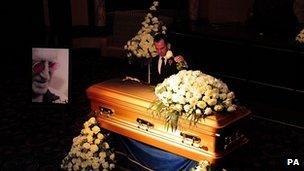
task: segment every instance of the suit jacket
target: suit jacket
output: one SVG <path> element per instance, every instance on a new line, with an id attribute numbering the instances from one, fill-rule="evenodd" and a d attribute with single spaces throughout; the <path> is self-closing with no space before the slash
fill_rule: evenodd
<path id="1" fill-rule="evenodd" d="M 169 59 L 168 58 L 166 64 L 164 68 L 161 72 L 161 74 L 158 73 L 158 64 L 159 56 L 155 56 L 157 57 L 152 58 L 151 65 L 151 84 L 154 85 L 155 85 L 164 81 L 164 79 L 174 74 L 178 73 L 177 67 L 176 64 L 177 64 L 172 57 Z"/>

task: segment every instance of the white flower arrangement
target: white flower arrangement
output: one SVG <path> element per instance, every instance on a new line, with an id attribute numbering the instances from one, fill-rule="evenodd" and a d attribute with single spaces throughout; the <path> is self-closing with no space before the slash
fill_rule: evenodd
<path id="1" fill-rule="evenodd" d="M 152 108 L 157 113 L 166 118 L 166 122 L 173 130 L 177 129 L 178 123 L 178 119 L 180 116 L 186 118 L 190 121 L 190 124 L 199 122 L 201 118 L 205 118 L 209 115 L 218 113 L 222 112 L 231 112 L 235 111 L 237 106 L 233 104 L 235 97 L 234 92 L 230 91 L 225 83 L 220 80 L 213 77 L 209 75 L 205 74 L 200 71 L 183 70 L 178 72 L 178 73 L 167 78 L 161 83 L 157 85 L 155 89 L 155 93 L 158 99 L 153 105 Z"/>
<path id="2" fill-rule="evenodd" d="M 101 170 L 105 171 L 107 170 L 111 170 L 115 168 L 115 155 L 109 145 L 106 141 L 106 137 L 101 132 L 101 130 L 97 124 L 96 119 L 93 117 L 84 123 L 84 127 L 81 131 L 81 134 L 73 139 L 73 143 L 70 151 L 66 157 L 62 161 L 61 168 L 69 171 L 88 170 L 97 171 Z"/>
<path id="3" fill-rule="evenodd" d="M 124 47 L 125 50 L 127 50 L 127 57 L 135 56 L 139 58 L 149 58 L 157 56 L 157 53 L 154 44 L 154 38 L 153 38 L 157 33 L 161 33 L 166 34 L 167 29 L 157 17 L 152 14 L 155 14 L 159 5 L 159 1 L 154 1 L 152 6 L 150 8 L 150 12 L 145 16 L 145 20 L 142 22 L 142 26 L 140 30 L 138 31 L 137 35 L 127 42 L 127 43 Z"/>
<path id="4" fill-rule="evenodd" d="M 191 169 L 191 171 L 208 171 L 210 167 L 210 162 L 206 161 L 208 160 L 204 160 L 197 163 L 199 164 L 194 168 Z"/>
<path id="5" fill-rule="evenodd" d="M 300 43 L 304 43 L 304 29 L 302 29 L 298 35 L 296 37 L 296 41 Z"/>

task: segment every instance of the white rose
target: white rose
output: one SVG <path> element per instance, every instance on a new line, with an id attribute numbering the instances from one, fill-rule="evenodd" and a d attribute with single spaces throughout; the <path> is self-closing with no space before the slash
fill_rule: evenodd
<path id="1" fill-rule="evenodd" d="M 202 113 L 200 109 L 196 109 L 195 112 L 197 115 L 201 115 Z"/>
<path id="2" fill-rule="evenodd" d="M 93 170 L 94 169 L 98 169 L 100 166 L 100 164 L 98 163 L 92 163 Z"/>
<path id="3" fill-rule="evenodd" d="M 224 107 L 228 107 L 232 105 L 232 100 L 231 99 L 227 99 L 223 101 L 223 104 L 226 106 Z"/>
<path id="4" fill-rule="evenodd" d="M 225 108 L 221 105 L 215 105 L 214 108 L 215 111 L 221 111 Z"/>
<path id="5" fill-rule="evenodd" d="M 149 10 L 155 11 L 157 9 L 155 8 L 157 7 L 153 6 L 149 8 L 151 9 Z"/>
<path id="6" fill-rule="evenodd" d="M 98 132 L 97 137 L 98 139 L 103 140 L 104 136 L 103 134 L 99 133 Z"/>
<path id="7" fill-rule="evenodd" d="M 85 149 L 90 149 L 90 144 L 88 143 L 84 143 L 83 146 Z"/>
<path id="8" fill-rule="evenodd" d="M 114 160 L 115 156 L 115 154 L 113 152 L 110 156 L 110 159 L 113 160 Z"/>
<path id="9" fill-rule="evenodd" d="M 97 151 L 98 151 L 99 148 L 98 147 L 96 144 L 92 144 L 90 147 L 90 149 L 93 153 Z"/>
<path id="10" fill-rule="evenodd" d="M 106 141 L 105 143 L 104 141 L 103 146 L 105 149 L 109 149 L 109 145 Z"/>
<path id="11" fill-rule="evenodd" d="M 163 57 L 166 59 L 171 59 L 169 58 L 173 57 L 173 52 L 170 50 L 169 50 L 165 53 L 167 54 Z"/>
<path id="12" fill-rule="evenodd" d="M 111 163 L 109 167 L 111 171 L 114 167 L 115 169 L 115 164 Z"/>
<path id="13" fill-rule="evenodd" d="M 232 112 L 236 110 L 236 105 L 232 105 L 228 107 L 227 110 L 228 112 Z"/>
<path id="14" fill-rule="evenodd" d="M 227 94 L 227 98 L 230 99 L 234 99 L 235 97 L 234 92 L 230 92 Z"/>
<path id="15" fill-rule="evenodd" d="M 225 100 L 227 97 L 227 95 L 225 93 L 221 93 L 220 95 L 219 93 L 219 97 L 221 100 Z"/>
<path id="16" fill-rule="evenodd" d="M 103 151 L 99 153 L 99 157 L 101 158 L 105 158 L 106 157 L 106 153 Z"/>
<path id="17" fill-rule="evenodd" d="M 103 162 L 105 163 L 102 163 L 103 168 L 107 169 L 109 166 L 108 162 Z"/>
<path id="18" fill-rule="evenodd" d="M 90 143 L 93 141 L 93 137 L 90 135 L 88 135 L 87 138 L 87 142 Z"/>
<path id="19" fill-rule="evenodd" d="M 203 109 L 208 105 L 203 101 L 198 101 L 197 106 L 202 109 Z"/>
<path id="20" fill-rule="evenodd" d="M 210 97 L 208 96 L 203 96 L 202 100 L 203 98 L 203 101 L 207 102 L 210 101 Z"/>
<path id="21" fill-rule="evenodd" d="M 204 110 L 204 114 L 208 115 L 212 113 L 212 109 L 209 107 L 208 107 Z"/>
<path id="22" fill-rule="evenodd" d="M 100 131 L 100 128 L 98 126 L 94 126 L 92 129 L 93 133 L 96 134 Z"/>
<path id="23" fill-rule="evenodd" d="M 189 111 L 190 107 L 190 105 L 186 104 L 188 105 L 184 105 L 183 109 L 184 109 L 186 113 Z"/>
<path id="24" fill-rule="evenodd" d="M 98 145 L 99 143 L 100 145 L 101 140 L 100 139 L 96 139 L 95 138 L 94 143 Z"/>
<path id="25" fill-rule="evenodd" d="M 182 109 L 182 105 L 181 104 L 178 104 L 174 105 L 173 109 L 177 111 L 181 111 Z"/>

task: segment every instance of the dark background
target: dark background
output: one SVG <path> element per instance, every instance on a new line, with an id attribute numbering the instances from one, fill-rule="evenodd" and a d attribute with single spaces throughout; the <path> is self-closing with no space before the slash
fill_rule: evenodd
<path id="1" fill-rule="evenodd" d="M 0 152 L 0 165 L 3 170 L 57 170 L 63 158 L 69 150 L 72 138 L 78 135 L 82 125 L 90 111 L 89 104 L 85 91 L 90 85 L 116 77 L 124 76 L 127 71 L 126 59 L 101 57 L 99 49 L 76 49 L 71 46 L 72 39 L 80 35 L 101 36 L 111 35 L 111 24 L 104 27 L 93 26 L 92 1 L 88 0 L 89 25 L 81 27 L 72 26 L 70 0 L 49 0 L 50 26 L 45 26 L 43 12 L 43 0 L 37 0 L 25 5 L 12 3 L 4 9 L 2 39 L 4 52 L 2 57 L 1 78 L 1 124 L 0 131 L 2 138 Z M 174 23 L 169 31 L 169 37 L 174 46 L 182 50 L 192 69 L 198 69 L 221 79 L 233 90 L 241 103 L 253 111 L 253 121 L 249 128 L 251 132 L 251 143 L 244 149 L 234 153 L 223 166 L 229 170 L 245 170 L 249 168 L 256 170 L 283 170 L 288 169 L 283 164 L 286 158 L 300 158 L 303 153 L 303 130 L 304 122 L 303 111 L 304 87 L 303 46 L 294 41 L 295 36 L 303 28 L 303 23 L 297 20 L 292 10 L 293 0 L 255 0 L 252 9 L 252 14 L 244 23 L 213 23 L 204 18 L 194 22 L 188 20 L 187 13 L 187 1 L 171 1 L 161 0 L 160 4 L 162 9 L 172 9 L 177 11 Z M 69 105 L 39 105 L 30 103 L 31 87 L 31 47 L 63 47 L 70 48 L 70 88 L 71 92 Z M 122 10 L 147 9 L 153 1 L 131 0 L 106 0 L 106 12 Z"/>

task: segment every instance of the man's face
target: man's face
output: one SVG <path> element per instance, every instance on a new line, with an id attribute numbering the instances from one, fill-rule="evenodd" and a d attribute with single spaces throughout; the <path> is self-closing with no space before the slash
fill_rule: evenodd
<path id="1" fill-rule="evenodd" d="M 168 50 L 167 44 L 166 44 L 164 40 L 160 40 L 160 41 L 154 43 L 156 50 L 159 56 L 160 55 L 162 57 L 164 57 L 166 54 Z"/>
<path id="2" fill-rule="evenodd" d="M 49 84 L 51 80 L 53 73 L 56 68 L 57 65 L 55 56 L 38 55 L 34 55 L 33 57 L 32 70 L 32 89 L 33 93 L 37 95 L 41 95 L 45 94 L 48 89 Z"/>

